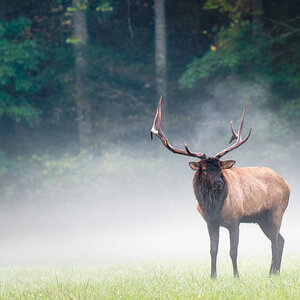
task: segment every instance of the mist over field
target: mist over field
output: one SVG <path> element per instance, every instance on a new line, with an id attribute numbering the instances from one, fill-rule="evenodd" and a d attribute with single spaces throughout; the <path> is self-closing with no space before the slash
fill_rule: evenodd
<path id="1" fill-rule="evenodd" d="M 108 263 L 153 260 L 191 259 L 209 261 L 209 240 L 206 224 L 196 209 L 196 201 L 192 187 L 193 172 L 187 164 L 194 159 L 175 155 L 165 149 L 156 137 L 150 142 L 149 129 L 152 125 L 152 116 L 142 121 L 146 124 L 141 130 L 142 139 L 133 145 L 125 141 L 122 149 L 111 146 L 111 151 L 101 156 L 83 156 L 82 170 L 77 173 L 80 179 L 70 183 L 67 178 L 62 178 L 58 189 L 49 189 L 47 193 L 36 192 L 30 201 L 22 201 L 22 191 L 19 192 L 21 198 L 11 203 L 0 204 L 0 266 L 48 263 L 89 263 L 104 262 Z M 244 129 L 244 136 L 252 126 L 252 135 L 247 143 L 223 158 L 237 160 L 236 167 L 251 166 L 264 166 L 271 167 L 282 175 L 290 185 L 292 191 L 289 205 L 284 216 L 281 232 L 286 241 L 283 258 L 283 269 L 285 257 L 298 256 L 300 249 L 300 243 L 298 231 L 300 225 L 299 216 L 299 201 L 300 191 L 298 183 L 297 162 L 289 160 L 270 159 L 263 154 L 272 143 L 262 142 L 261 137 L 265 135 L 271 125 L 263 118 L 252 99 L 248 96 L 248 107 Z M 183 148 L 183 142 L 186 141 L 192 151 L 202 151 L 211 156 L 224 148 L 230 136 L 229 118 L 233 117 L 235 128 L 237 128 L 244 101 L 238 99 L 233 106 L 219 109 L 217 103 L 213 104 L 207 103 L 196 108 L 199 113 L 199 120 L 195 120 L 193 129 L 180 128 L 180 135 L 172 129 L 172 116 L 161 125 L 171 143 L 179 148 Z M 240 224 L 239 261 L 245 261 L 249 258 L 264 258 L 265 264 L 269 266 L 271 255 L 270 242 L 256 224 Z M 219 259 L 225 262 L 229 261 L 229 240 L 228 231 L 222 228 L 220 234 Z M 86 169 L 93 169 L 93 178 L 85 180 Z M 193 113 L 190 108 L 184 108 L 187 115 Z M 41 168 L 41 176 L 46 172 Z M 151 107 L 154 113 L 156 107 Z"/>

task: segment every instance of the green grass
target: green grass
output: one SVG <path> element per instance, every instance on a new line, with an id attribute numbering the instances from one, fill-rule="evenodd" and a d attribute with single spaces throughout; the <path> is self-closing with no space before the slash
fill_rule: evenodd
<path id="1" fill-rule="evenodd" d="M 219 263 L 219 277 L 213 281 L 209 276 L 209 262 L 202 263 L 194 261 L 183 262 L 143 263 L 128 264 L 76 265 L 42 266 L 15 268 L 0 268 L 0 299 L 138 299 L 273 299 L 300 299 L 300 279 L 299 260 L 290 260 L 283 263 L 281 276 L 268 276 L 267 261 L 253 261 L 244 264 L 240 263 L 240 280 L 232 277 L 231 265 Z"/>

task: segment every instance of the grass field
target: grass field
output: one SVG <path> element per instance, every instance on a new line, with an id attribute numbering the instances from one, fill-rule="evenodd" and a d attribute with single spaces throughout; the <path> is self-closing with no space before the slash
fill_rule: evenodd
<path id="1" fill-rule="evenodd" d="M 117 264 L 40 266 L 13 268 L 0 268 L 0 299 L 138 299 L 300 299 L 300 275 L 299 260 L 290 259 L 283 262 L 281 276 L 267 276 L 269 262 L 257 260 L 240 263 L 240 279 L 233 279 L 231 265 L 219 263 L 218 268 L 218 279 L 212 280 L 209 276 L 209 262 L 190 261 Z"/>

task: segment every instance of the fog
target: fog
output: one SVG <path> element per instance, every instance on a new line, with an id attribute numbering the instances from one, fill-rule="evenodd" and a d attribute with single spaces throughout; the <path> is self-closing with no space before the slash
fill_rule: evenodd
<path id="1" fill-rule="evenodd" d="M 66 185 L 63 190 L 53 190 L 47 194 L 38 195 L 29 203 L 23 203 L 21 196 L 15 203 L 1 204 L 0 217 L 0 266 L 28 265 L 46 263 L 110 263 L 152 260 L 163 260 L 184 259 L 207 260 L 209 256 L 209 240 L 205 222 L 196 210 L 196 200 L 193 193 L 192 184 L 193 172 L 187 163 L 194 160 L 187 157 L 177 156 L 166 150 L 156 138 L 151 142 L 149 136 L 149 129 L 152 124 L 152 117 L 147 116 L 143 121 L 145 125 L 141 130 L 142 139 L 134 144 L 124 143 L 118 153 L 114 169 L 104 173 L 99 162 L 99 158 L 95 157 L 93 164 L 99 168 L 93 181 L 79 183 L 75 185 Z M 289 205 L 283 219 L 281 232 L 286 241 L 283 262 L 285 257 L 299 255 L 300 246 L 299 233 L 299 199 L 300 193 L 298 167 L 299 161 L 289 160 L 285 157 L 295 157 L 295 153 L 285 153 L 282 159 L 279 152 L 270 157 L 264 153 L 272 152 L 275 144 L 284 153 L 284 146 L 273 137 L 264 139 L 272 125 L 261 112 L 261 107 L 249 98 L 244 134 L 252 127 L 254 132 L 247 143 L 226 156 L 226 159 L 233 159 L 237 161 L 236 167 L 251 166 L 264 166 L 271 167 L 282 175 L 290 185 L 292 192 Z M 230 135 L 229 122 L 231 117 L 237 129 L 243 103 L 240 97 L 236 97 L 235 105 L 228 107 L 223 102 L 209 102 L 192 109 L 187 106 L 183 108 L 185 113 L 193 115 L 192 128 L 186 127 L 175 131 L 171 126 L 175 122 L 169 114 L 170 120 L 162 125 L 170 142 L 180 149 L 186 141 L 192 151 L 200 151 L 212 156 L 226 147 Z M 263 257 L 269 267 L 271 256 L 270 243 L 256 224 L 240 224 L 239 261 L 250 258 Z M 229 261 L 229 239 L 227 229 L 222 229 L 220 234 L 219 261 Z M 112 154 L 116 150 L 112 144 Z"/>

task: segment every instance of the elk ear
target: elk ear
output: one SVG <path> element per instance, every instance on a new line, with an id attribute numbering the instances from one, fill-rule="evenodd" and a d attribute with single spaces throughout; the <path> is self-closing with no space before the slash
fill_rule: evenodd
<path id="1" fill-rule="evenodd" d="M 236 162 L 237 161 L 232 160 L 228 160 L 226 161 L 220 161 L 220 162 L 222 169 L 228 169 L 232 167 Z"/>
<path id="2" fill-rule="evenodd" d="M 200 169 L 199 163 L 197 162 L 190 162 L 189 165 L 194 171 L 196 171 Z"/>

